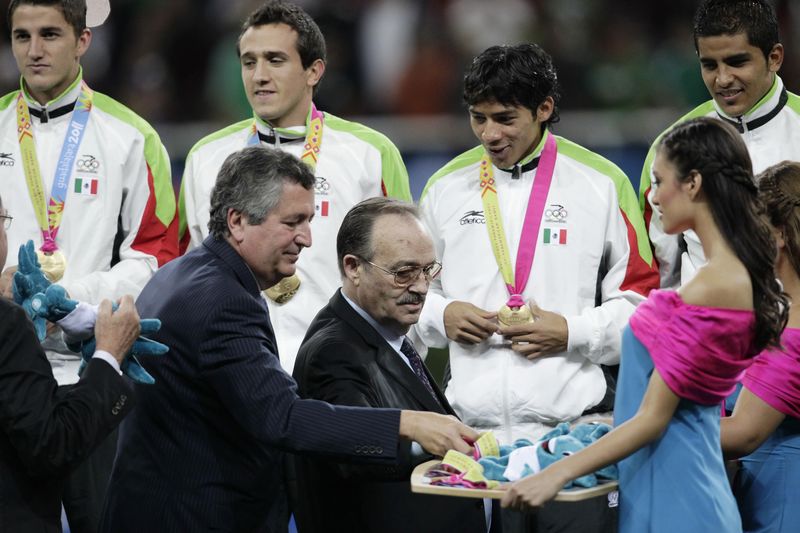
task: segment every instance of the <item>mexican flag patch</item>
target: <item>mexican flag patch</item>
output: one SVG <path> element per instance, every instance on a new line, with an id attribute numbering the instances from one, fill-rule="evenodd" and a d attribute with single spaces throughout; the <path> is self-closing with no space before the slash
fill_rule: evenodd
<path id="1" fill-rule="evenodd" d="M 98 189 L 98 179 L 94 178 L 76 178 L 74 184 L 74 192 L 78 194 L 87 195 L 97 195 Z"/>
<path id="2" fill-rule="evenodd" d="M 567 245 L 567 229 L 565 228 L 553 229 L 555 228 L 544 228 L 543 233 L 543 243 L 550 245 Z"/>

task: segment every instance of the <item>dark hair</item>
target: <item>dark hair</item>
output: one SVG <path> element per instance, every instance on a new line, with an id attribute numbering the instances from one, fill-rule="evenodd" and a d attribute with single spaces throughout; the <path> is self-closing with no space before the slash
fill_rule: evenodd
<path id="1" fill-rule="evenodd" d="M 308 69 L 315 60 L 320 59 L 324 62 L 326 58 L 326 46 L 324 38 L 320 29 L 313 19 L 302 9 L 296 5 L 278 0 L 268 2 L 250 14 L 244 23 L 237 41 L 237 55 L 241 55 L 239 45 L 243 34 L 250 28 L 265 25 L 283 23 L 293 29 L 298 35 L 296 46 L 304 69 Z"/>
<path id="2" fill-rule="evenodd" d="M 755 324 L 754 349 L 759 352 L 767 346 L 777 346 L 788 317 L 788 301 L 775 277 L 776 246 L 770 229 L 761 215 L 763 208 L 757 194 L 757 189 L 753 176 L 750 156 L 742 138 L 733 127 L 719 120 L 707 117 L 700 117 L 679 124 L 667 132 L 659 144 L 659 148 L 676 169 L 681 181 L 687 181 L 694 170 L 702 176 L 702 187 L 713 218 L 723 237 L 747 270 L 752 283 Z"/>
<path id="3" fill-rule="evenodd" d="M 558 107 L 560 96 L 557 74 L 550 55 L 537 45 L 528 43 L 514 46 L 494 46 L 487 49 L 473 60 L 465 75 L 463 97 L 466 104 L 470 106 L 489 101 L 494 101 L 507 106 L 522 106 L 528 108 L 535 116 L 537 108 L 548 96 L 552 97 L 554 104 L 553 112 L 548 120 L 543 123 L 543 127 L 558 122 L 559 118 Z"/>
<path id="4" fill-rule="evenodd" d="M 86 29 L 86 4 L 85 0 L 11 0 L 8 7 L 7 16 L 7 23 L 10 31 L 13 30 L 12 25 L 13 14 L 20 5 L 47 6 L 53 6 L 60 9 L 66 21 L 73 29 L 76 37 L 80 36 L 81 32 Z"/>
<path id="5" fill-rule="evenodd" d="M 698 38 L 745 33 L 750 44 L 760 49 L 767 58 L 775 45 L 779 43 L 778 24 L 774 8 L 768 0 L 705 0 L 698 8 L 695 14 L 693 31 L 696 51 L 698 47 Z"/>
<path id="6" fill-rule="evenodd" d="M 800 276 L 800 162 L 784 161 L 765 169 L 757 178 L 759 190 L 759 195 L 764 205 L 767 217 L 772 226 L 781 230 L 785 244 L 783 253 L 788 259 L 795 272 Z"/>
<path id="7" fill-rule="evenodd" d="M 216 238 L 221 239 L 229 235 L 227 216 L 230 209 L 238 211 L 246 218 L 249 225 L 260 225 L 282 198 L 284 183 L 296 183 L 310 191 L 314 185 L 315 178 L 309 167 L 293 155 L 261 145 L 247 147 L 231 154 L 225 159 L 219 172 L 211 197 L 209 228 L 210 234 Z"/>
<path id="8" fill-rule="evenodd" d="M 344 277 L 343 257 L 348 254 L 357 256 L 365 260 L 371 260 L 374 255 L 374 248 L 372 242 L 372 232 L 375 222 L 379 217 L 387 215 L 398 215 L 411 217 L 420 221 L 418 208 L 410 203 L 394 199 L 382 197 L 375 197 L 363 201 L 357 204 L 348 211 L 343 220 L 337 235 L 337 255 L 340 274 Z"/>

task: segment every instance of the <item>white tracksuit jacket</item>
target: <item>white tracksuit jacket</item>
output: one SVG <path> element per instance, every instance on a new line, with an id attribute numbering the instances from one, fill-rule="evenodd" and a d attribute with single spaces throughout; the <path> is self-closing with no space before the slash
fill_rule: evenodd
<path id="1" fill-rule="evenodd" d="M 677 121 L 676 124 L 701 116 L 721 118 L 734 124 L 740 132 L 749 152 L 756 175 L 771 166 L 785 160 L 800 161 L 800 97 L 785 90 L 782 80 L 777 76 L 770 90 L 753 108 L 741 117 L 735 118 L 726 115 L 713 100 L 700 105 Z M 658 263 L 663 287 L 677 287 L 687 282 L 706 261 L 699 239 L 693 231 L 687 231 L 683 235 L 687 250 L 681 253 L 678 236 L 664 234 L 658 210 L 651 204 L 652 167 L 658 140 L 651 147 L 643 167 L 639 190 L 640 202 Z"/>
<path id="2" fill-rule="evenodd" d="M 567 351 L 531 361 L 513 352 L 498 334 L 477 345 L 460 344 L 446 339 L 443 320 L 444 308 L 453 301 L 465 301 L 492 312 L 498 310 L 509 297 L 494 257 L 484 219 L 478 176 L 479 163 L 484 152 L 480 145 L 456 158 L 430 178 L 420 202 L 423 219 L 430 229 L 444 271 L 431 287 L 417 329 L 423 341 L 430 346 L 449 346 L 452 377 L 445 394 L 463 421 L 479 430 L 495 430 L 502 443 L 509 444 L 520 437 L 536 438 L 556 423 L 575 419 L 602 399 L 607 388 L 600 364 L 619 363 L 621 332 L 634 308 L 658 282 L 636 196 L 627 177 L 611 162 L 565 139 L 556 136 L 558 152 L 553 179 L 537 241 L 536 254 L 523 298 L 534 301 L 543 309 L 563 314 L 568 322 L 569 338 Z M 509 172 L 494 168 L 494 172 L 505 231 L 513 266 L 535 171 L 529 169 L 514 180 Z M 565 244 L 553 244 L 552 234 L 566 232 Z M 544 144 L 544 138 L 533 154 L 538 156 Z M 545 244 L 546 235 L 551 236 L 551 244 Z"/>

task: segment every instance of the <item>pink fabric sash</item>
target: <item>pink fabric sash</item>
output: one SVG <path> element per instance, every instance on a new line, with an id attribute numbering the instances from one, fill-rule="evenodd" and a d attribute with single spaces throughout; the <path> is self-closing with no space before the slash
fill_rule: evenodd
<path id="1" fill-rule="evenodd" d="M 524 306 L 525 302 L 522 295 L 528 281 L 536 249 L 540 226 L 553 176 L 557 153 L 557 145 L 553 134 L 548 132 L 536 171 L 527 207 L 516 260 L 514 285 L 507 285 L 510 297 L 506 305 L 513 308 Z"/>
<path id="2" fill-rule="evenodd" d="M 755 319 L 753 311 L 686 305 L 676 291 L 656 290 L 651 292 L 649 298 L 637 308 L 630 320 L 630 326 L 635 336 L 648 350 L 655 367 L 670 389 L 678 396 L 697 403 L 708 405 L 720 403 L 734 391 L 736 384 L 754 360 L 751 349 Z"/>
<path id="3" fill-rule="evenodd" d="M 753 364 L 746 372 L 743 381 L 743 385 L 754 394 L 775 409 L 788 416 L 800 419 L 800 329 L 792 328 L 786 328 L 783 333 L 781 339 L 784 350 L 772 349 L 765 350 L 756 357 Z"/>

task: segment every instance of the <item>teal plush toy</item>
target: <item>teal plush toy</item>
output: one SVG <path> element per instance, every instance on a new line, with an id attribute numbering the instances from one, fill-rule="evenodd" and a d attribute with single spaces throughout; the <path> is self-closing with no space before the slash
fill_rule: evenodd
<path id="1" fill-rule="evenodd" d="M 46 337 L 46 322 L 58 323 L 64 332 L 67 345 L 70 349 L 81 354 L 82 358 L 79 374 L 81 373 L 95 352 L 96 343 L 93 333 L 96 316 L 96 307 L 69 299 L 65 289 L 59 285 L 50 283 L 41 271 L 32 240 L 20 247 L 18 269 L 14 276 L 12 289 L 16 303 L 22 306 L 32 321 L 40 341 Z M 161 322 L 157 319 L 141 319 L 140 324 L 141 333 L 121 364 L 121 371 L 134 381 L 145 384 L 153 384 L 156 380 L 140 365 L 137 355 L 163 355 L 169 350 L 167 346 L 145 337 L 160 330 Z M 81 320 L 74 319 L 80 315 Z"/>
<path id="2" fill-rule="evenodd" d="M 520 439 L 511 446 L 500 446 L 500 457 L 484 457 L 478 461 L 484 468 L 485 478 L 501 481 L 513 481 L 538 472 L 558 460 L 579 451 L 607 433 L 611 428 L 606 424 L 580 424 L 571 429 L 568 423 L 561 423 L 534 443 L 525 439 Z M 599 479 L 616 480 L 618 476 L 616 465 L 611 465 L 591 474 L 576 479 L 568 483 L 564 488 L 581 487 L 586 488 L 596 486 Z"/>

